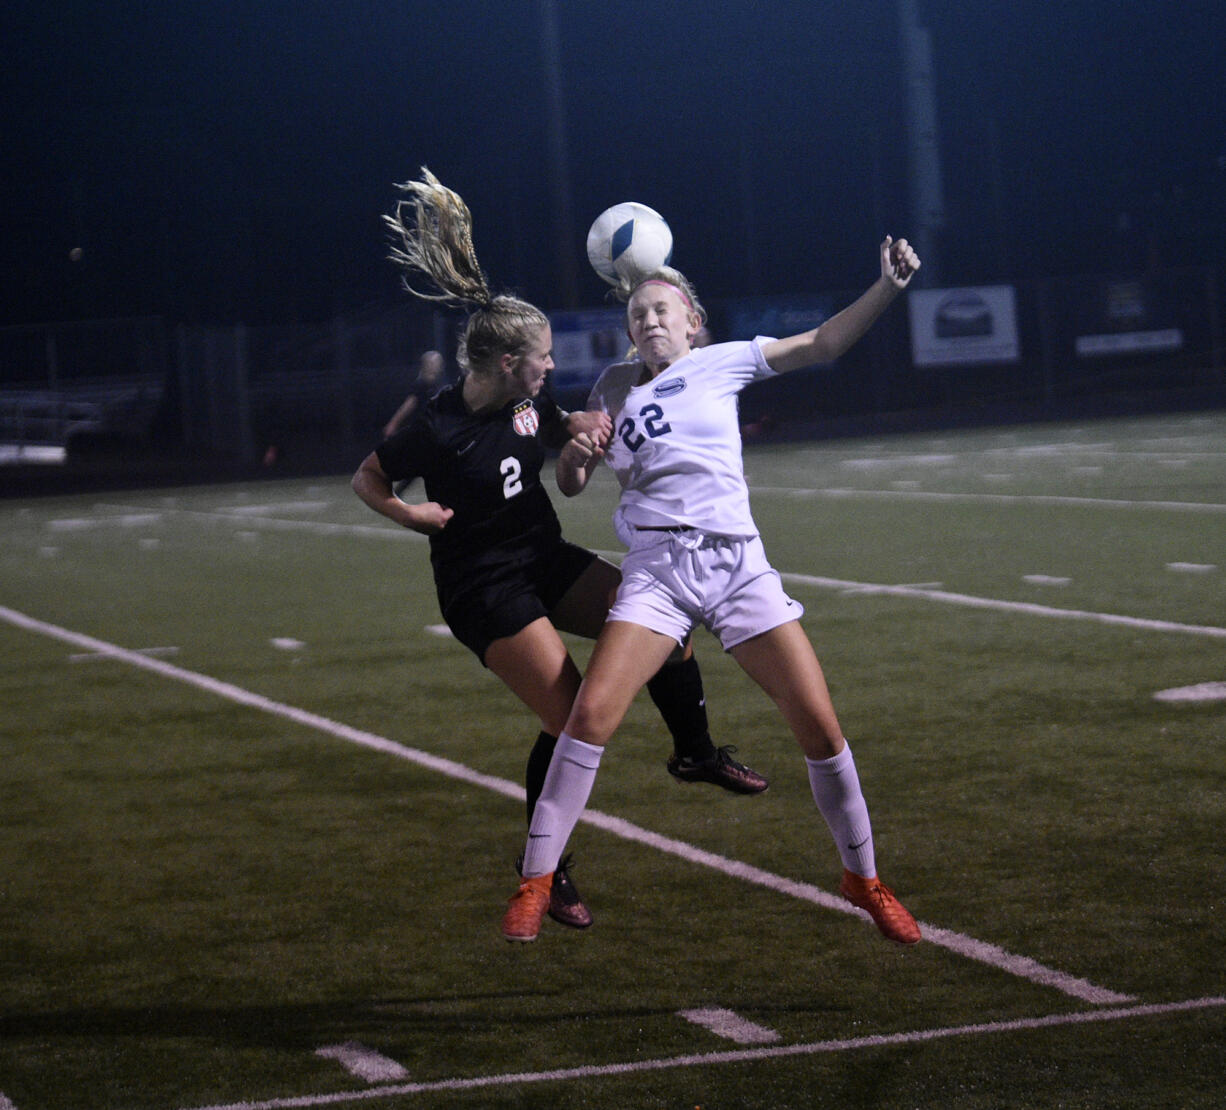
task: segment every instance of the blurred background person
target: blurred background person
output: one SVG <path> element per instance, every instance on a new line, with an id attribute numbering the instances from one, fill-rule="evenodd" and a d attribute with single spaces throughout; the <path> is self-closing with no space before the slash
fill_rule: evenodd
<path id="1" fill-rule="evenodd" d="M 426 350 L 420 357 L 416 379 L 409 393 L 394 414 L 383 427 L 384 438 L 389 437 L 409 419 L 413 413 L 434 395 L 444 385 L 444 369 L 445 365 L 443 356 L 438 350 Z"/>

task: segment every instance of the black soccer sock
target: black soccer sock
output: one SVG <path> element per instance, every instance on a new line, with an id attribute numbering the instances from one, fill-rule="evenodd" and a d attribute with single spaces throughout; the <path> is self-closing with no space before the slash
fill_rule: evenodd
<path id="1" fill-rule="evenodd" d="M 710 758 L 716 753 L 709 733 L 702 676 L 696 659 L 692 654 L 689 659 L 665 663 L 647 683 L 647 689 L 672 735 L 675 753 L 679 756 L 699 761 Z"/>
<path id="2" fill-rule="evenodd" d="M 558 738 L 541 730 L 529 756 L 526 770 L 525 783 L 527 798 L 527 817 L 530 825 L 537 801 L 542 791 L 546 776 Z"/>

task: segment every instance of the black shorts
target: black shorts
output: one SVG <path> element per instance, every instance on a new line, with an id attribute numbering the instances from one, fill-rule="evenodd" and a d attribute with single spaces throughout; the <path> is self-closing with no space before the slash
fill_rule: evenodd
<path id="1" fill-rule="evenodd" d="M 460 587 L 447 590 L 439 588 L 439 601 L 443 618 L 456 638 L 476 654 L 484 665 L 485 653 L 492 642 L 515 634 L 540 617 L 547 616 L 579 578 L 597 558 L 594 552 L 559 539 L 550 548 L 531 557 L 515 559 L 496 567 L 483 569 Z"/>

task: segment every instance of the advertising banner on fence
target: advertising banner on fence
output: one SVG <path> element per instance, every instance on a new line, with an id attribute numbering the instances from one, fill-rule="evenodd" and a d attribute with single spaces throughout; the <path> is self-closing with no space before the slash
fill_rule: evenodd
<path id="1" fill-rule="evenodd" d="M 1014 362 L 1020 358 L 1015 291 L 1012 286 L 981 286 L 968 288 L 936 290 L 914 289 L 907 294 L 913 359 L 916 366 L 983 363 Z"/>
<path id="2" fill-rule="evenodd" d="M 626 313 L 624 307 L 555 312 L 550 314 L 555 369 L 550 380 L 555 391 L 591 387 L 605 367 L 620 360 L 630 346 L 626 330 Z"/>
<path id="3" fill-rule="evenodd" d="M 1183 347 L 1183 331 L 1175 325 L 1175 313 L 1160 293 L 1142 280 L 1116 280 L 1102 283 L 1084 296 L 1080 307 L 1075 351 L 1080 358 L 1091 358 L 1115 355 L 1174 351 Z"/>

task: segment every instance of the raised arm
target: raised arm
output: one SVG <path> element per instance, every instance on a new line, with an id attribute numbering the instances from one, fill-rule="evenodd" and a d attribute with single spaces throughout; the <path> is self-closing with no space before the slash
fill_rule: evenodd
<path id="1" fill-rule="evenodd" d="M 779 374 L 816 364 L 835 360 L 857 342 L 906 286 L 921 263 L 914 250 L 904 238 L 896 242 L 887 235 L 880 247 L 881 275 L 875 283 L 855 301 L 811 331 L 764 344 L 763 353 L 769 365 Z"/>

